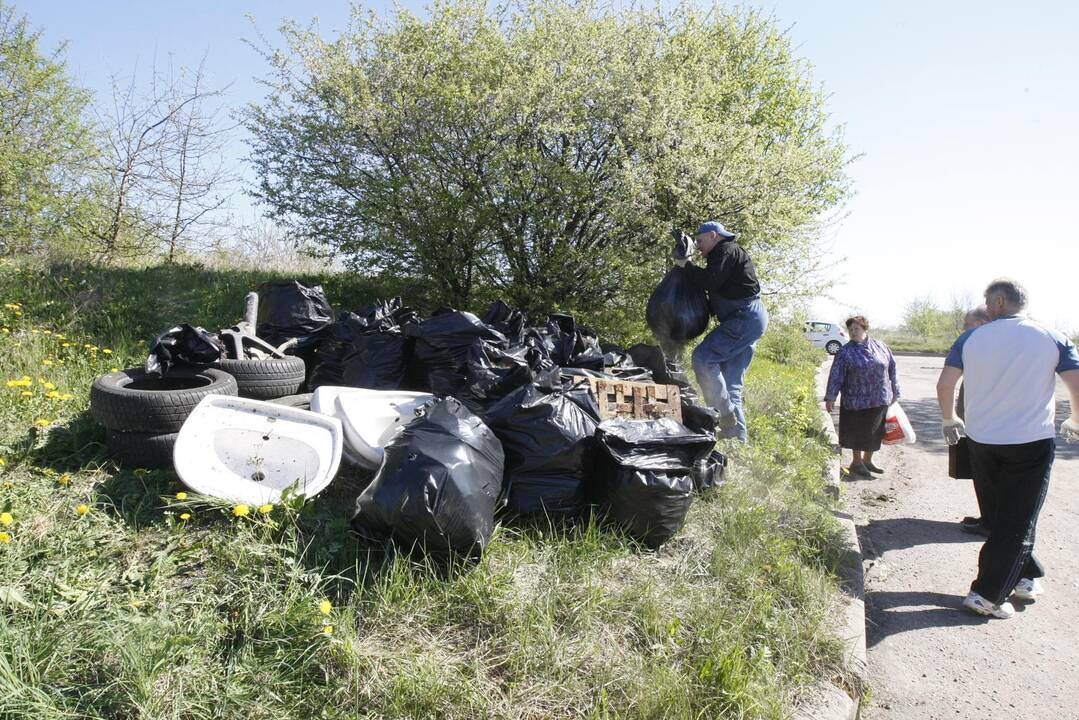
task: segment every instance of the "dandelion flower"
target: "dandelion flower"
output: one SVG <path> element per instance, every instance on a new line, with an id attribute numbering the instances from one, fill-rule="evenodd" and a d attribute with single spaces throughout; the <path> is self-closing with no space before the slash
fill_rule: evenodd
<path id="1" fill-rule="evenodd" d="M 85 504 L 81 504 L 76 507 L 76 513 L 80 516 L 86 515 L 89 511 L 89 507 Z"/>
<path id="2" fill-rule="evenodd" d="M 114 368 L 110 368 L 110 372 L 119 372 L 119 368 L 113 367 Z"/>
<path id="3" fill-rule="evenodd" d="M 272 511 L 274 506 L 271 504 L 263 504 L 257 509 L 261 514 L 266 515 L 270 514 Z"/>
<path id="4" fill-rule="evenodd" d="M 32 397 L 34 393 L 31 391 L 26 391 L 24 390 L 19 394 L 23 397 Z"/>
<path id="5" fill-rule="evenodd" d="M 0 543 L 10 543 L 13 537 L 7 532 L 0 532 Z"/>
<path id="6" fill-rule="evenodd" d="M 64 400 L 69 400 L 73 398 L 73 394 L 67 393 L 65 393 L 61 395 L 59 399 Z"/>
<path id="7" fill-rule="evenodd" d="M 57 399 L 61 398 L 61 393 L 55 390 L 51 390 L 45 394 L 46 397 L 52 399 Z"/>
<path id="8" fill-rule="evenodd" d="M 322 630 L 323 634 L 328 635 L 332 635 L 334 631 L 334 629 L 333 625 L 325 625 Z"/>
<path id="9" fill-rule="evenodd" d="M 42 364 L 46 366 L 52 366 L 54 362 L 50 359 L 46 359 L 42 361 Z"/>
<path id="10" fill-rule="evenodd" d="M 244 504 L 239 504 L 234 507 L 232 512 L 235 517 L 247 517 L 250 513 L 250 509 L 248 505 Z"/>
<path id="11" fill-rule="evenodd" d="M 48 427 L 51 423 L 49 419 L 40 418 L 35 421 L 36 425 L 42 428 Z"/>
<path id="12" fill-rule="evenodd" d="M 6 462 L 4 458 L 0 458 L 0 467 L 5 466 L 6 464 Z"/>
<path id="13" fill-rule="evenodd" d="M 70 481 L 70 474 L 64 472 L 57 480 L 58 484 L 65 486 L 69 485 Z"/>
<path id="14" fill-rule="evenodd" d="M 319 604 L 319 608 L 320 612 L 324 615 L 329 615 L 332 610 L 332 603 L 327 599 L 323 599 Z"/>
<path id="15" fill-rule="evenodd" d="M 108 348 L 105 348 L 101 350 L 105 354 L 112 354 L 113 351 L 112 350 Z"/>
<path id="16" fill-rule="evenodd" d="M 183 521 L 186 521 L 190 519 L 191 515 L 191 514 L 186 512 L 179 515 L 179 519 Z"/>
<path id="17" fill-rule="evenodd" d="M 0 524 L 6 527 L 11 525 L 14 521 L 13 515 L 9 512 L 0 513 Z"/>
<path id="18" fill-rule="evenodd" d="M 50 390 L 55 390 L 56 386 L 54 383 L 50 382 L 43 382 L 42 384 L 45 389 Z"/>
<path id="19" fill-rule="evenodd" d="M 68 342 L 61 343 L 63 348 L 67 348 L 72 346 L 72 343 Z"/>
<path id="20" fill-rule="evenodd" d="M 175 493 L 175 498 L 178 500 L 185 500 L 187 497 L 187 493 L 183 491 L 182 491 Z"/>

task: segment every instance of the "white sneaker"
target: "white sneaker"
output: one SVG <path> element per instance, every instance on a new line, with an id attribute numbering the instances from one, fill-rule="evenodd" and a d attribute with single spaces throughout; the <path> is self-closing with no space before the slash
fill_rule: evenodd
<path id="1" fill-rule="evenodd" d="M 993 604 L 975 592 L 971 591 L 963 602 L 963 606 L 975 613 L 981 615 L 990 616 L 1002 619 L 1009 619 L 1014 616 L 1015 612 L 1014 608 L 1008 601 L 998 605 Z"/>
<path id="2" fill-rule="evenodd" d="M 1028 579 L 1024 578 L 1020 579 L 1013 591 L 1013 596 L 1018 599 L 1032 601 L 1044 592 L 1042 584 L 1036 579 Z"/>

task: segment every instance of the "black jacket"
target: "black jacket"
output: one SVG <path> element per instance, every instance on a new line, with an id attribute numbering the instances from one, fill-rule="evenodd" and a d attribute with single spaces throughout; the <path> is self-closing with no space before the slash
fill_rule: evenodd
<path id="1" fill-rule="evenodd" d="M 716 309 L 713 299 L 737 300 L 759 295 L 760 287 L 752 260 L 743 248 L 732 240 L 724 240 L 715 246 L 706 257 L 706 268 L 699 268 L 691 262 L 686 264 L 687 275 L 694 286 L 707 293 L 714 313 Z"/>

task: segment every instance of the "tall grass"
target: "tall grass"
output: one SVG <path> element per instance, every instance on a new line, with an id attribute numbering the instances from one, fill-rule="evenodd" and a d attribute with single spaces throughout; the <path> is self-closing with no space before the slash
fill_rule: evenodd
<path id="1" fill-rule="evenodd" d="M 0 379 L 19 383 L 0 387 L 0 509 L 11 516 L 0 537 L 0 718 L 552 718 L 785 718 L 809 683 L 841 673 L 840 646 L 830 628 L 840 539 L 818 484 L 828 451 L 814 439 L 813 354 L 777 361 L 766 352 L 754 364 L 746 387 L 753 445 L 732 448 L 731 483 L 694 503 L 686 528 L 659 552 L 646 551 L 618 533 L 590 521 L 575 527 L 501 527 L 479 564 L 436 567 L 387 547 L 364 545 L 347 532 L 352 500 L 368 477 L 343 475 L 321 497 L 236 517 L 229 507 L 205 498 L 176 496 L 184 490 L 172 473 L 119 469 L 103 456 L 103 433 L 86 416 L 89 384 L 98 372 L 140 362 L 145 340 L 171 320 L 184 319 L 212 328 L 235 321 L 242 295 L 264 275 L 153 268 L 141 274 L 95 268 L 23 268 L 7 263 L 1 267 Z M 365 301 L 363 280 L 325 278 L 335 305 Z"/>

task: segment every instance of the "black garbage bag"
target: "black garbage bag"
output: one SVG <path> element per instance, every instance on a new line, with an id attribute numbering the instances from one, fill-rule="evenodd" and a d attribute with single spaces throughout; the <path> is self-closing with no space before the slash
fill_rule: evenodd
<path id="1" fill-rule="evenodd" d="M 524 335 L 526 324 L 526 317 L 521 311 L 499 300 L 492 304 L 482 318 L 482 322 L 505 336 L 509 342 L 511 347 L 516 347 L 524 344 Z"/>
<path id="2" fill-rule="evenodd" d="M 148 357 L 145 362 L 145 371 L 150 374 L 162 376 L 168 373 L 171 368 L 177 365 L 196 366 L 207 366 L 219 360 L 225 354 L 225 347 L 216 334 L 209 333 L 205 329 L 187 324 L 182 324 L 170 328 L 156 337 L 150 345 Z"/>
<path id="3" fill-rule="evenodd" d="M 604 366 L 604 354 L 600 346 L 597 334 L 588 328 L 578 325 L 572 316 L 563 314 L 550 314 L 544 332 L 538 334 L 543 338 L 543 343 L 549 350 L 552 362 L 560 366 L 580 368 L 602 371 Z"/>
<path id="4" fill-rule="evenodd" d="M 633 420 L 614 418 L 600 423 L 596 435 L 599 446 L 596 475 L 599 482 L 597 499 L 602 513 L 611 521 L 623 527 L 628 534 L 651 548 L 657 548 L 675 534 L 683 525 L 691 503 L 694 486 L 691 471 L 697 461 L 706 458 L 716 442 L 711 436 L 694 432 L 670 418 L 651 420 Z"/>
<path id="5" fill-rule="evenodd" d="M 259 337 L 276 346 L 292 338 L 298 338 L 297 348 L 301 349 L 315 346 L 318 340 L 318 333 L 334 322 L 334 314 L 322 286 L 307 287 L 295 280 L 276 280 L 262 283 L 257 290 L 259 297 L 257 326 L 256 331 Z"/>
<path id="6" fill-rule="evenodd" d="M 594 458 L 594 435 L 599 422 L 598 407 L 593 413 L 571 396 L 575 389 L 570 385 L 547 391 L 530 384 L 516 389 L 490 408 L 484 419 L 501 441 L 505 455 L 503 492 L 507 502 L 506 509 L 510 514 L 524 516 L 532 515 L 559 518 L 575 517 L 586 509 L 590 495 L 588 485 Z"/>
<path id="7" fill-rule="evenodd" d="M 710 311 L 706 294 L 691 283 L 686 268 L 673 267 L 664 277 L 655 289 L 649 299 L 646 310 L 646 321 L 654 336 L 661 346 L 669 349 L 683 346 L 690 340 L 704 333 L 710 320 Z"/>
<path id="8" fill-rule="evenodd" d="M 338 321 L 319 331 L 317 343 L 314 348 L 314 365 L 307 383 L 308 390 L 312 391 L 324 385 L 338 386 L 344 384 L 345 359 L 351 350 L 355 337 L 348 320 L 352 313 L 343 313 Z"/>
<path id="9" fill-rule="evenodd" d="M 447 310 L 439 312 L 421 324 L 407 326 L 406 334 L 414 339 L 415 343 L 407 371 L 409 389 L 429 392 L 446 396 L 455 395 L 469 380 L 468 372 L 469 364 L 480 362 L 481 351 L 487 348 L 507 349 L 509 344 L 505 336 L 484 324 L 479 318 L 468 312 Z"/>
<path id="10" fill-rule="evenodd" d="M 482 341 L 469 348 L 466 362 L 463 371 L 463 381 L 453 395 L 460 400 L 471 410 L 485 419 L 488 408 L 516 389 L 532 383 L 541 371 L 539 364 L 539 353 L 533 349 L 521 347 L 513 351 L 506 351 Z"/>
<path id="11" fill-rule="evenodd" d="M 707 457 L 694 462 L 691 473 L 694 489 L 700 493 L 716 488 L 724 484 L 728 460 L 726 455 L 714 449 Z"/>
<path id="12" fill-rule="evenodd" d="M 342 385 L 375 389 L 399 389 L 403 380 L 407 357 L 411 344 L 403 335 L 402 325 L 419 322 L 416 310 L 403 306 L 400 296 L 389 300 L 378 300 L 355 313 L 345 312 L 340 314 L 338 321 L 319 331 L 315 351 L 315 367 L 308 382 L 308 389 L 312 390 L 323 385 Z"/>
<path id="13" fill-rule="evenodd" d="M 455 399 L 448 398 L 432 405 L 424 417 L 413 420 L 385 447 L 385 459 L 372 481 L 357 499 L 352 528 L 363 537 L 380 542 L 391 540 L 405 547 L 419 547 L 434 556 L 460 556 L 478 558 L 489 542 L 494 527 L 494 513 L 501 486 L 504 467 L 503 450 L 497 437 L 481 420 Z"/>

